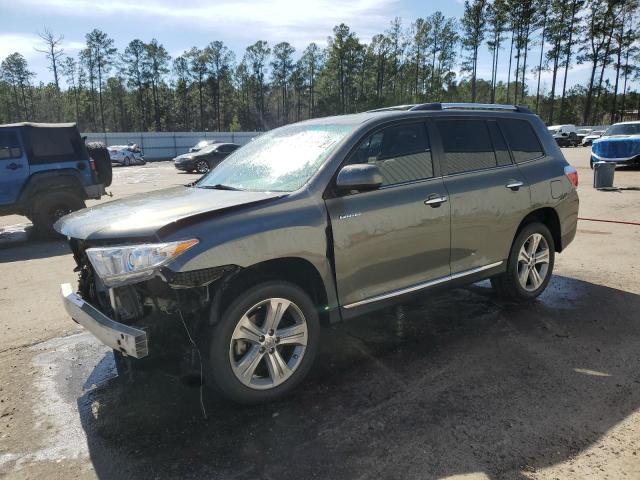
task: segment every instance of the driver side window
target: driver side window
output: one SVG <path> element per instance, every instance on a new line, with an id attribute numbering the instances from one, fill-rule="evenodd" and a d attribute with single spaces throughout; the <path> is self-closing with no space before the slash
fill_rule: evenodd
<path id="1" fill-rule="evenodd" d="M 359 146 L 348 163 L 353 164 L 369 163 L 378 167 L 383 177 L 383 182 L 382 186 L 386 186 L 426 179 L 433 177 L 433 167 L 429 143 L 426 132 L 426 127 L 424 123 L 413 123 L 389 127 L 374 133 L 365 139 Z"/>

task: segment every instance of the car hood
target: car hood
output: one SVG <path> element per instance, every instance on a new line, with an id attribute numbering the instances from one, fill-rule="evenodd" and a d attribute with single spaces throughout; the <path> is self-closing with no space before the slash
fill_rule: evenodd
<path id="1" fill-rule="evenodd" d="M 83 240 L 134 239 L 153 237 L 160 229 L 187 218 L 199 215 L 215 214 L 231 208 L 248 205 L 283 196 L 282 192 L 254 192 L 207 189 L 181 186 L 133 196 L 109 202 L 75 212 L 64 217 L 57 222 L 54 227 L 58 232 L 66 236 Z"/>
<path id="2" fill-rule="evenodd" d="M 601 137 L 593 141 L 592 152 L 594 154 L 599 158 L 607 158 L 611 159 L 616 158 L 631 158 L 637 155 L 640 155 L 640 135 L 632 135 L 630 136 L 624 135 L 616 136 Z"/>

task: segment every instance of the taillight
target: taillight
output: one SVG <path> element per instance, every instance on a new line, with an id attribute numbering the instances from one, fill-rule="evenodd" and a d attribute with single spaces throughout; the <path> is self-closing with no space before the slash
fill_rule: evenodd
<path id="1" fill-rule="evenodd" d="M 94 159 L 90 158 L 90 167 L 92 171 L 96 171 L 96 167 Z"/>
<path id="2" fill-rule="evenodd" d="M 578 173 L 576 169 L 572 166 L 565 166 L 564 168 L 564 172 L 567 177 L 574 187 L 578 188 Z"/>

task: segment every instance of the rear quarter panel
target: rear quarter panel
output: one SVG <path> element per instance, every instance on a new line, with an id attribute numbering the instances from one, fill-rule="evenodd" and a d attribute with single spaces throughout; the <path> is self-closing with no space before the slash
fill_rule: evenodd
<path id="1" fill-rule="evenodd" d="M 577 192 L 565 174 L 564 167 L 569 165 L 555 141 L 539 118 L 535 117 L 532 122 L 546 155 L 542 158 L 518 164 L 518 167 L 530 185 L 531 199 L 531 211 L 547 207 L 553 208 L 558 214 L 563 242 L 562 249 L 572 240 L 576 230 L 579 204 Z"/>

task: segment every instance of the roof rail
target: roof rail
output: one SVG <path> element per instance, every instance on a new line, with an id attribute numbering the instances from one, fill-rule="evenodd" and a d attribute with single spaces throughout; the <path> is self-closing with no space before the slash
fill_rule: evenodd
<path id="1" fill-rule="evenodd" d="M 368 113 L 376 112 L 395 111 L 406 111 L 414 109 L 419 104 L 408 104 L 404 105 L 400 105 L 385 107 L 380 108 L 367 111 L 365 112 Z"/>
<path id="2" fill-rule="evenodd" d="M 503 110 L 514 111 L 524 113 L 532 113 L 527 107 L 515 105 L 489 104 L 473 103 L 425 103 L 416 105 L 409 109 L 410 111 L 431 110 L 459 109 L 480 110 Z"/>

